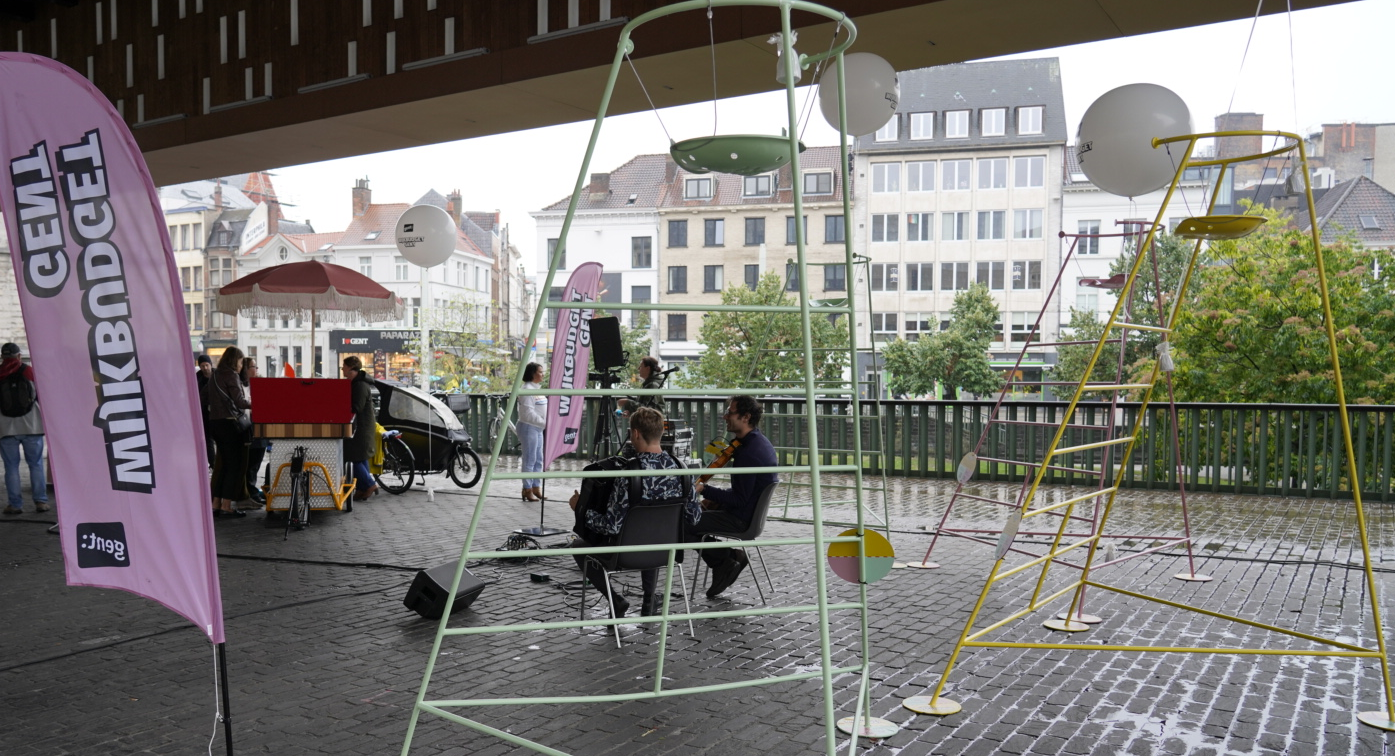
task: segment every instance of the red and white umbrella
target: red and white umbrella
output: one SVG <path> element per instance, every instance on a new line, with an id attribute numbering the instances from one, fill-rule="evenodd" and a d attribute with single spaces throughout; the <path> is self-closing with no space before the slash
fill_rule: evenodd
<path id="1" fill-rule="evenodd" d="M 242 314 L 254 317 L 309 317 L 311 342 L 313 348 L 316 315 L 332 321 L 341 321 L 355 315 L 370 321 L 401 319 L 404 305 L 395 294 L 371 279 L 349 268 L 315 261 L 305 261 L 275 266 L 256 271 L 219 288 L 216 311 L 229 314 Z"/>

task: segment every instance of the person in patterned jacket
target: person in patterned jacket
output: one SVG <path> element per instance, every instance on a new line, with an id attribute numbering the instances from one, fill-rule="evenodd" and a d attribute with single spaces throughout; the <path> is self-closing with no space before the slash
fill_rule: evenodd
<path id="1" fill-rule="evenodd" d="M 660 447 L 665 418 L 658 410 L 641 406 L 630 414 L 630 437 L 641 469 L 682 469 L 682 464 Z M 616 478 L 605 509 L 585 512 L 585 535 L 577 537 L 575 547 L 608 545 L 620 532 L 631 504 L 629 478 Z M 684 491 L 682 476 L 643 476 L 641 480 L 641 497 L 646 502 L 667 501 L 683 497 Z M 643 595 L 641 616 L 651 616 L 658 613 L 660 602 L 656 599 L 657 569 L 641 571 Z M 694 486 L 689 485 L 684 517 L 687 527 L 697 523 L 703 512 Z M 605 576 L 601 569 L 578 554 L 576 560 L 592 584 L 601 589 L 605 588 Z M 624 617 L 630 603 L 618 592 L 612 589 L 609 593 L 613 597 L 612 610 L 614 618 Z M 574 492 L 569 503 L 574 511 L 577 507 L 580 493 Z"/>

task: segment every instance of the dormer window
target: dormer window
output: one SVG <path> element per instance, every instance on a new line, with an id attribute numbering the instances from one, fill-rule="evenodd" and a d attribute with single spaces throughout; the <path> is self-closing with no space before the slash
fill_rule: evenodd
<path id="1" fill-rule="evenodd" d="M 882 127 L 875 132 L 874 141 L 881 142 L 897 141 L 899 136 L 898 131 L 898 119 L 894 114 L 891 119 Z"/>
<path id="2" fill-rule="evenodd" d="M 808 195 L 817 194 L 832 194 L 832 173 L 828 172 L 819 172 L 817 173 L 807 173 L 803 175 L 804 189 L 804 194 Z"/>
<path id="3" fill-rule="evenodd" d="M 1005 133 L 1005 126 L 1006 108 L 989 108 L 981 111 L 981 135 L 986 137 L 991 136 L 1003 136 Z"/>
<path id="4" fill-rule="evenodd" d="M 1043 106 L 1032 106 L 1030 107 L 1019 107 L 1017 111 L 1018 117 L 1017 131 L 1019 135 L 1038 135 L 1043 133 Z"/>
<path id="5" fill-rule="evenodd" d="M 685 188 L 684 195 L 685 199 L 709 199 L 713 196 L 712 183 L 712 178 L 689 178 L 685 180 Z"/>
<path id="6" fill-rule="evenodd" d="M 762 197 L 771 195 L 771 175 L 759 175 L 757 176 L 748 176 L 743 179 L 743 196 L 750 197 Z"/>
<path id="7" fill-rule="evenodd" d="M 934 120 L 934 112 L 924 112 L 910 114 L 911 140 L 929 140 L 933 138 Z"/>
<path id="8" fill-rule="evenodd" d="M 969 135 L 969 111 L 949 111 L 945 113 L 945 126 L 946 138 L 967 138 Z"/>
<path id="9" fill-rule="evenodd" d="M 280 260 L 284 261 L 288 259 L 288 249 L 284 246 L 279 248 L 278 255 Z"/>
<path id="10" fill-rule="evenodd" d="M 382 232 L 381 230 L 375 230 L 368 233 L 363 239 L 367 241 L 372 241 L 377 240 L 380 236 Z"/>

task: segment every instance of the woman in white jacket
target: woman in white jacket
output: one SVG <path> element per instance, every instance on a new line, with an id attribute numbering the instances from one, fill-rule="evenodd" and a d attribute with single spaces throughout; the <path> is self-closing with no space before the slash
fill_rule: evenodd
<path id="1" fill-rule="evenodd" d="M 544 396 L 522 396 L 518 401 L 519 420 L 517 428 L 522 450 L 522 469 L 523 473 L 540 472 L 543 468 L 543 433 L 546 422 L 548 399 Z M 524 380 L 524 389 L 539 389 L 543 377 L 543 368 L 537 363 L 530 363 L 525 367 Z M 524 479 L 521 500 L 528 501 L 538 501 L 543 499 L 540 479 Z"/>

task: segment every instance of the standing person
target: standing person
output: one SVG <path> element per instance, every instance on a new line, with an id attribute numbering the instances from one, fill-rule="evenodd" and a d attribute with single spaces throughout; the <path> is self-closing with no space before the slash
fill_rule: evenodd
<path id="1" fill-rule="evenodd" d="M 521 396 L 517 402 L 519 417 L 517 428 L 522 453 L 522 473 L 539 472 L 543 469 L 544 439 L 548 402 L 548 398 L 544 396 Z M 543 377 L 543 367 L 537 363 L 527 363 L 523 377 L 525 389 L 540 389 Z M 540 479 L 524 479 L 523 484 L 522 501 L 539 501 L 543 499 Z"/>
<path id="2" fill-rule="evenodd" d="M 690 527 L 700 522 L 704 515 L 698 502 L 696 488 L 686 485 L 691 479 L 684 476 L 643 476 L 640 485 L 641 502 L 630 501 L 630 478 L 616 478 L 604 508 L 584 511 L 584 524 L 574 546 L 581 547 L 612 545 L 620 533 L 630 508 L 648 503 L 666 502 L 685 497 L 684 527 Z M 629 440 L 635 449 L 639 469 L 683 469 L 683 464 L 660 448 L 665 418 L 659 411 L 647 407 L 634 410 L 630 416 Z M 592 584 L 612 597 L 612 617 L 622 618 L 630 606 L 628 601 L 618 592 L 606 585 L 605 576 L 601 569 L 580 554 L 575 559 Z M 657 568 L 641 571 L 642 599 L 641 616 L 652 616 L 659 613 L 660 601 L 656 595 Z M 568 503 L 575 512 L 580 502 L 580 493 L 575 491 Z"/>
<path id="3" fill-rule="evenodd" d="M 350 355 L 342 361 L 342 375 L 351 381 L 351 399 L 354 416 L 354 434 L 344 445 L 345 461 L 353 463 L 353 476 L 356 482 L 355 500 L 364 500 L 376 494 L 379 487 L 368 467 L 368 461 L 373 455 L 377 422 L 372 403 L 372 391 L 373 379 L 365 372 L 360 358 Z"/>
<path id="4" fill-rule="evenodd" d="M 238 416 L 251 411 L 251 404 L 243 389 L 239 374 L 243 360 L 243 353 L 236 347 L 229 347 L 222 355 L 204 390 L 203 401 L 209 412 L 209 427 L 215 443 L 216 452 L 211 483 L 215 517 L 245 518 L 246 513 L 236 509 L 233 503 L 246 499 L 246 472 L 248 437 L 239 425 Z"/>
<path id="5" fill-rule="evenodd" d="M 196 380 L 200 398 L 201 397 L 213 372 L 213 361 L 207 354 L 198 354 L 196 358 Z M 202 430 L 206 448 L 206 457 L 211 467 L 215 454 L 215 448 L 209 425 L 208 407 L 201 400 L 200 404 L 202 424 Z"/>
<path id="6" fill-rule="evenodd" d="M 731 476 L 731 489 L 724 489 L 699 483 L 696 487 L 701 496 L 704 513 L 700 521 L 688 530 L 690 540 L 700 540 L 708 532 L 743 532 L 749 527 L 758 498 L 767 485 L 779 480 L 775 473 L 743 474 L 734 470 Z M 724 416 L 728 430 L 740 442 L 731 463 L 732 468 L 753 467 L 773 467 L 779 464 L 774 447 L 758 428 L 763 412 L 762 404 L 753 397 L 744 395 L 731 398 Z M 701 557 L 713 572 L 712 583 L 707 592 L 708 598 L 715 598 L 733 584 L 749 560 L 742 549 L 719 548 L 699 550 Z"/>
<path id="7" fill-rule="evenodd" d="M 3 514 L 16 515 L 23 513 L 19 469 L 19 458 L 21 447 L 30 473 L 31 489 L 36 512 L 50 511 L 42 459 L 44 447 L 44 430 L 37 399 L 33 369 L 22 362 L 20 348 L 14 343 L 5 343 L 0 349 L 0 455 L 3 459 L 5 483 L 8 502 Z"/>
<path id="8" fill-rule="evenodd" d="M 265 505 L 265 498 L 260 488 L 257 484 L 257 479 L 267 450 L 271 444 L 266 438 L 253 437 L 248 448 L 247 465 L 247 491 L 250 499 L 258 505 Z M 240 381 L 250 403 L 250 380 L 258 377 L 258 367 L 254 359 L 244 359 L 240 375 Z"/>

